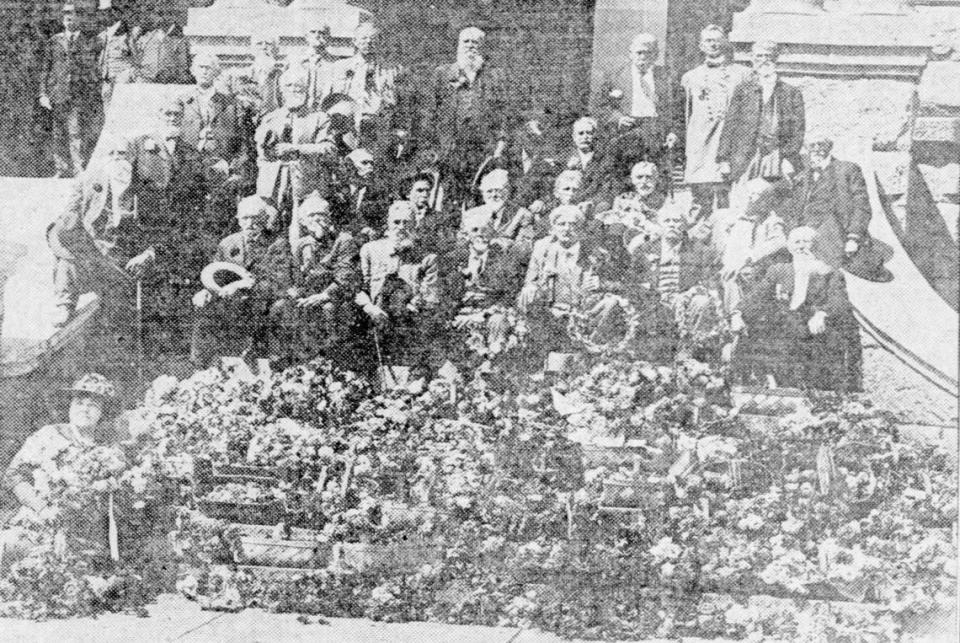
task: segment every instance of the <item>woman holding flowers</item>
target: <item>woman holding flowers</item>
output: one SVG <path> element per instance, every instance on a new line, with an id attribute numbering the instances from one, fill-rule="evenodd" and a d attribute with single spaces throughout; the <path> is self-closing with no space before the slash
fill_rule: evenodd
<path id="1" fill-rule="evenodd" d="M 90 373 L 81 377 L 69 388 L 61 392 L 70 396 L 68 422 L 44 426 L 28 437 L 5 471 L 2 479 L 4 494 L 0 524 L 6 527 L 0 533 L 0 569 L 5 569 L 32 544 L 26 539 L 27 531 L 22 527 L 50 522 L 59 512 L 56 502 L 59 491 L 66 487 L 82 484 L 84 477 L 73 476 L 72 465 L 98 447 L 118 443 L 122 438 L 111 421 L 120 409 L 115 387 L 102 375 Z M 117 460 L 117 469 L 122 469 L 122 460 Z M 110 465 L 105 459 L 101 464 Z"/>

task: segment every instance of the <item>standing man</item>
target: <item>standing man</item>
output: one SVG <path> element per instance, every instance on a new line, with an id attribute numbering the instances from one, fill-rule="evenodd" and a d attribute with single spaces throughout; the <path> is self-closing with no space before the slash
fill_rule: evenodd
<path id="1" fill-rule="evenodd" d="M 84 139 L 96 100 L 98 88 L 97 69 L 97 41 L 80 30 L 80 19 L 73 4 L 64 4 L 62 10 L 63 31 L 51 37 L 48 42 L 44 70 L 41 77 L 39 100 L 42 107 L 51 111 L 53 123 L 53 151 L 57 177 L 70 177 L 82 171 L 85 162 Z"/>
<path id="2" fill-rule="evenodd" d="M 189 83 L 189 44 L 183 34 L 180 26 L 175 23 L 165 24 L 158 19 L 150 30 L 143 34 L 137 41 L 140 63 L 139 75 L 143 82 L 156 83 L 171 83 L 182 84 Z"/>
<path id="3" fill-rule="evenodd" d="M 106 114 L 115 85 L 134 82 L 138 75 L 137 39 L 139 35 L 139 28 L 133 28 L 122 15 L 121 11 L 107 1 L 100 4 L 105 14 L 105 21 L 108 26 L 98 34 L 98 42 L 100 51 L 98 64 L 100 76 L 102 82 L 101 91 L 104 113 Z"/>
<path id="4" fill-rule="evenodd" d="M 292 67 L 297 67 L 305 75 L 307 84 L 307 106 L 312 109 L 319 109 L 324 98 L 331 93 L 333 78 L 333 65 L 336 59 L 328 53 L 327 46 L 330 35 L 330 25 L 325 23 L 316 23 L 309 26 L 305 31 L 306 51 Z"/>
<path id="5" fill-rule="evenodd" d="M 670 155 L 677 142 L 675 123 L 680 114 L 663 68 L 655 65 L 659 55 L 659 46 L 655 37 L 648 33 L 641 33 L 634 38 L 630 45 L 630 63 L 611 76 L 606 77 L 602 82 L 599 96 L 595 98 L 596 110 L 610 140 L 609 152 L 611 179 L 618 180 L 624 178 L 627 170 L 642 159 L 653 162 L 663 169 L 670 160 Z"/>
<path id="6" fill-rule="evenodd" d="M 699 218 L 708 219 L 713 210 L 715 201 L 717 208 L 729 208 L 729 187 L 720 171 L 717 156 L 721 133 L 734 88 L 749 77 L 749 71 L 743 66 L 732 64 L 728 56 L 729 46 L 725 32 L 718 25 L 708 25 L 700 33 L 700 49 L 706 58 L 701 65 L 685 73 L 680 81 L 684 91 L 686 127 L 685 149 L 686 153 L 685 180 L 690 187 L 693 203 L 699 206 Z"/>
<path id="7" fill-rule="evenodd" d="M 425 100 L 425 114 L 420 136 L 433 143 L 438 157 L 442 180 L 448 186 L 444 193 L 455 203 L 463 203 L 470 198 L 472 182 L 486 158 L 500 158 L 504 152 L 511 119 L 509 114 L 505 75 L 502 70 L 492 66 L 482 54 L 486 34 L 475 26 L 462 29 L 459 36 L 456 62 L 436 67 L 430 85 L 430 93 Z"/>
<path id="8" fill-rule="evenodd" d="M 805 111 L 802 93 L 798 88 L 783 82 L 777 73 L 778 45 L 769 41 L 758 41 L 752 47 L 753 75 L 734 89 L 721 133 L 716 158 L 721 173 L 731 185 L 743 179 L 763 178 L 769 182 L 791 177 L 801 166 L 800 151 L 803 143 L 805 128 Z"/>
<path id="9" fill-rule="evenodd" d="M 784 207 L 783 213 L 788 231 L 804 225 L 818 231 L 812 252 L 816 257 L 834 268 L 844 267 L 853 257 L 861 253 L 861 246 L 865 244 L 871 211 L 866 184 L 861 168 L 852 162 L 835 159 L 832 155 L 833 141 L 826 137 L 818 137 L 808 143 L 810 165 L 802 173 L 795 188 Z"/>
<path id="10" fill-rule="evenodd" d="M 387 64 L 377 50 L 376 45 L 379 30 L 370 23 L 362 23 L 356 29 L 353 42 L 354 54 L 350 57 L 332 63 L 332 91 L 347 94 L 356 104 L 356 122 L 361 145 L 370 148 L 374 145 L 385 148 L 390 142 L 390 135 L 396 128 L 405 133 L 408 128 L 395 121 L 397 115 L 398 95 L 401 71 L 398 66 Z"/>
<path id="11" fill-rule="evenodd" d="M 200 53 L 194 58 L 191 70 L 197 84 L 184 97 L 183 140 L 199 152 L 207 174 L 210 194 L 207 210 L 207 225 L 216 238 L 221 238 L 232 221 L 238 194 L 245 184 L 253 184 L 252 153 L 246 141 L 252 140 L 252 120 L 233 96 L 219 90 L 217 81 L 222 70 L 216 56 L 208 53 Z"/>

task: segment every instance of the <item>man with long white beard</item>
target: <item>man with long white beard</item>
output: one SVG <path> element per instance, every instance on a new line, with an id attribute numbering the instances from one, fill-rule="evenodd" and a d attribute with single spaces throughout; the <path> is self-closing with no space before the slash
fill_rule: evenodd
<path id="1" fill-rule="evenodd" d="M 844 391 L 861 390 L 861 371 L 862 353 L 857 322 L 853 316 L 842 272 L 817 259 L 813 252 L 818 232 L 810 227 L 802 226 L 790 231 L 787 243 L 792 262 L 774 264 L 741 303 L 733 318 L 732 329 L 736 332 L 748 331 L 735 355 L 735 371 L 744 379 L 758 378 L 779 386 Z"/>
<path id="2" fill-rule="evenodd" d="M 56 304 L 54 325 L 58 327 L 66 325 L 74 315 L 79 296 L 86 292 L 96 292 L 107 306 L 114 304 L 114 298 L 125 295 L 124 289 L 132 284 L 132 274 L 145 259 L 143 253 L 133 257 L 124 256 L 117 245 L 121 224 L 133 225 L 134 201 L 131 186 L 133 170 L 125 140 L 113 140 L 110 145 L 106 161 L 99 168 L 90 168 L 77 179 L 68 207 L 47 229 L 47 241 L 55 257 L 53 281 Z"/>
<path id="3" fill-rule="evenodd" d="M 753 75 L 734 89 L 719 140 L 716 158 L 720 174 L 732 185 L 743 179 L 761 178 L 769 182 L 792 177 L 801 167 L 800 153 L 805 133 L 805 108 L 801 90 L 782 81 L 778 74 L 777 65 L 779 46 L 771 41 L 759 41 L 753 44 L 752 57 Z"/>
<path id="4" fill-rule="evenodd" d="M 507 135 L 513 120 L 509 107 L 505 75 L 502 70 L 491 65 L 482 54 L 485 37 L 484 32 L 473 26 L 460 31 L 456 61 L 436 67 L 429 85 L 429 93 L 424 99 L 424 120 L 420 128 L 420 137 L 436 151 L 447 198 L 458 204 L 469 200 L 471 183 L 486 158 L 500 158 L 505 150 Z"/>

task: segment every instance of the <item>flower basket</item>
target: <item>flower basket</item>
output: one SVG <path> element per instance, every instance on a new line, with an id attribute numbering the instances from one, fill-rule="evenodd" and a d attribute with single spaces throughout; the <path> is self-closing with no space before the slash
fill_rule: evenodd
<path id="1" fill-rule="evenodd" d="M 317 540 L 292 538 L 282 539 L 251 535 L 239 536 L 233 553 L 235 562 L 239 564 L 307 568 L 313 569 L 325 567 L 329 564 L 332 556 L 330 546 Z"/>
<path id="2" fill-rule="evenodd" d="M 638 510 L 645 511 L 665 506 L 666 491 L 662 483 L 649 481 L 641 476 L 627 481 L 618 481 L 604 480 L 599 507 L 600 512 L 613 513 L 627 513 Z"/>
<path id="3" fill-rule="evenodd" d="M 798 412 L 811 410 L 810 404 L 805 394 L 800 389 L 778 388 L 768 388 L 742 385 L 731 387 L 731 401 L 734 407 L 739 409 L 741 416 L 745 414 L 753 416 L 781 417 Z"/>
<path id="4" fill-rule="evenodd" d="M 339 543 L 333 546 L 332 557 L 332 566 L 342 573 L 358 573 L 370 571 L 376 571 L 400 573 L 411 573 L 428 564 L 437 564 L 442 558 L 443 548 L 418 540 L 394 543 Z"/>
<path id="5" fill-rule="evenodd" d="M 273 485 L 290 477 L 286 471 L 277 467 L 271 467 L 214 463 L 208 459 L 196 459 L 193 477 L 195 484 L 201 487 L 207 487 L 219 484 L 235 483 L 240 484 L 253 483 Z"/>
<path id="6" fill-rule="evenodd" d="M 283 521 L 285 513 L 283 505 L 280 501 L 272 501 L 257 503 L 242 503 L 225 501 L 199 500 L 198 507 L 205 516 L 230 522 L 263 525 L 274 525 Z"/>

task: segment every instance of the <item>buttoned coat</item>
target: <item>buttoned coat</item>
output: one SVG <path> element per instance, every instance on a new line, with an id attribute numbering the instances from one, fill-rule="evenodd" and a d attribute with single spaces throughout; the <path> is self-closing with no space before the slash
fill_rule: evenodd
<path id="1" fill-rule="evenodd" d="M 184 99 L 184 116 L 182 128 L 182 137 L 185 142 L 197 149 L 206 158 L 214 157 L 223 159 L 235 164 L 246 159 L 245 141 L 249 138 L 248 121 L 245 117 L 244 111 L 233 97 L 219 92 L 214 92 L 210 100 L 209 112 L 205 114 L 201 110 L 199 97 L 196 92 L 190 92 Z M 205 135 L 204 141 L 200 140 L 201 134 Z"/>
<path id="2" fill-rule="evenodd" d="M 716 159 L 718 163 L 730 163 L 729 181 L 735 182 L 746 172 L 758 149 L 762 114 L 762 89 L 755 75 L 736 86 L 733 93 L 721 133 Z M 803 166 L 800 154 L 805 132 L 805 110 L 803 97 L 800 89 L 784 82 L 778 78 L 774 86 L 773 93 L 777 124 L 775 144 L 783 160 L 789 160 L 796 170 Z"/>
<path id="3" fill-rule="evenodd" d="M 97 40 L 84 32 L 78 32 L 72 45 L 65 31 L 51 37 L 47 44 L 45 64 L 41 79 L 40 94 L 48 97 L 53 104 L 83 103 L 96 95 L 99 89 L 98 68 L 98 47 Z"/>
<path id="4" fill-rule="evenodd" d="M 840 267 L 844 258 L 844 244 L 849 239 L 860 241 L 867 236 L 867 230 L 871 217 L 871 208 L 865 180 L 861 168 L 853 162 L 832 159 L 823 170 L 818 171 L 819 177 L 815 180 L 815 170 L 807 167 L 781 210 L 788 229 L 804 226 L 812 227 L 819 233 L 814 246 L 814 255 L 835 268 Z"/>

